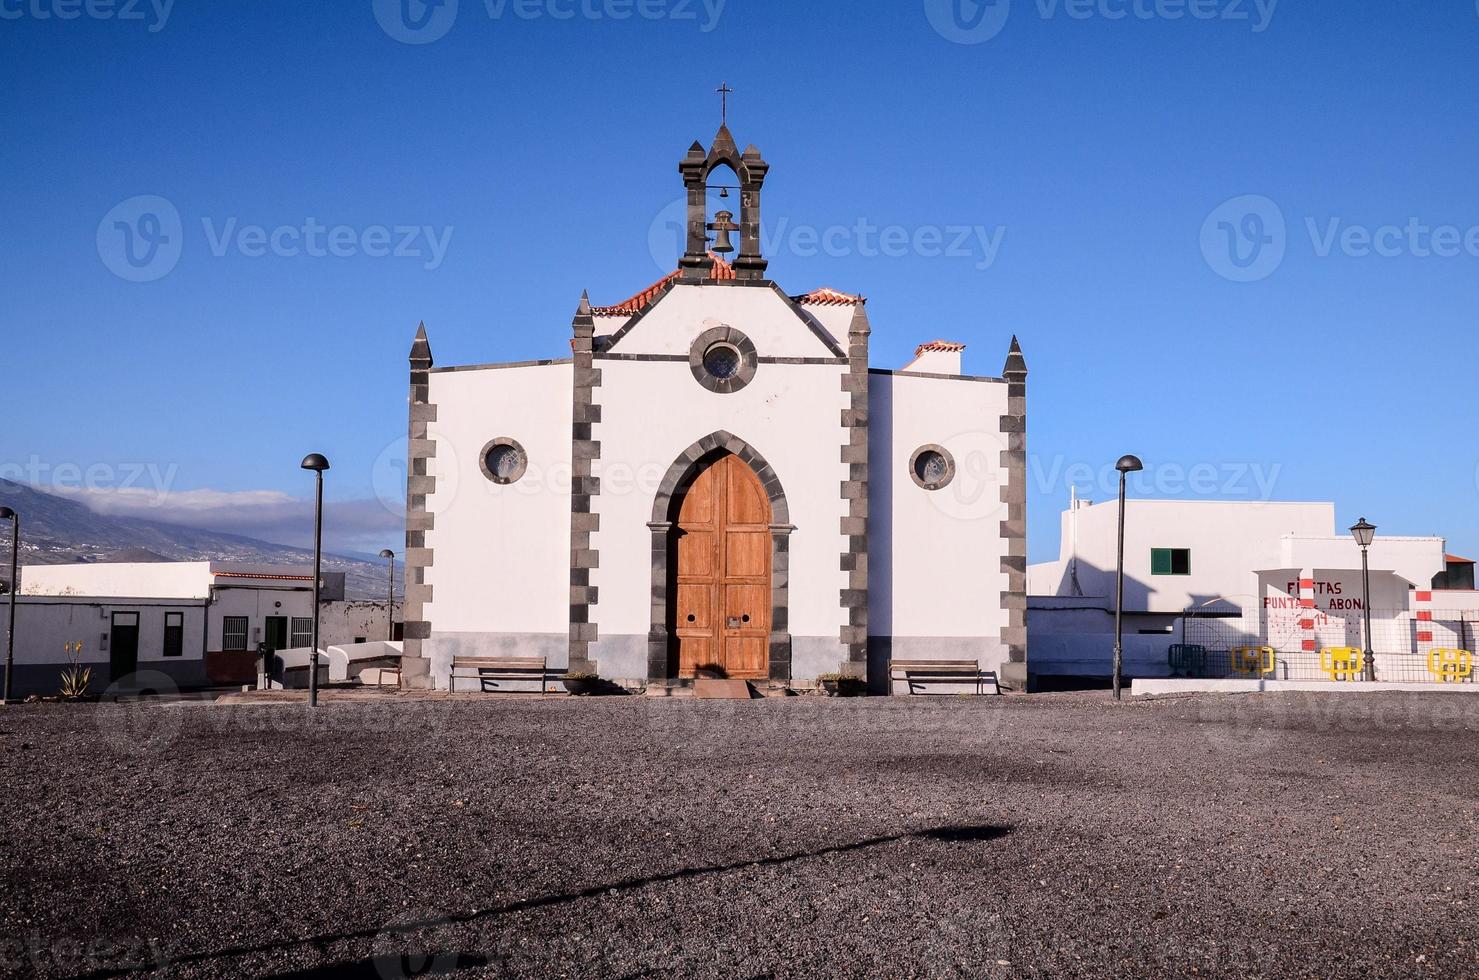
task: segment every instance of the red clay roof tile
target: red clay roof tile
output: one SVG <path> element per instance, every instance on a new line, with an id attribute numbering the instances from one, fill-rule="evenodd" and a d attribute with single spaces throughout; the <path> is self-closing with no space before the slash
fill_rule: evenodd
<path id="1" fill-rule="evenodd" d="M 947 352 L 954 353 L 963 352 L 967 346 L 963 343 L 951 342 L 943 340 L 935 340 L 917 346 L 915 354 L 916 358 L 927 352 Z"/>
<path id="2" fill-rule="evenodd" d="M 594 316 L 632 316 L 644 309 L 673 281 L 680 276 L 682 270 L 676 270 L 625 301 L 611 306 L 593 308 L 592 312 Z M 713 261 L 711 278 L 725 281 L 736 279 L 736 273 L 732 266 L 720 256 L 711 252 L 708 257 Z"/>

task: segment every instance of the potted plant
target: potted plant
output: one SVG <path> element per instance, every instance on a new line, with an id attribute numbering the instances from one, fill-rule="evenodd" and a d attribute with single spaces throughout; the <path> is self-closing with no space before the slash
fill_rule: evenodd
<path id="1" fill-rule="evenodd" d="M 863 695 L 866 690 L 865 680 L 854 676 L 837 673 L 826 673 L 818 676 L 817 680 L 822 691 L 827 697 L 855 697 Z"/>
<path id="2" fill-rule="evenodd" d="M 578 671 L 570 671 L 562 676 L 562 682 L 567 691 L 574 696 L 587 696 L 595 692 L 600 683 L 600 677 L 597 673 Z"/>

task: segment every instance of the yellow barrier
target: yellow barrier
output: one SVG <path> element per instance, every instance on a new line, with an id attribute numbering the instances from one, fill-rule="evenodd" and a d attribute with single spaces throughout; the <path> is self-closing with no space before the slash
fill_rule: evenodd
<path id="1" fill-rule="evenodd" d="M 1365 654 L 1361 649 L 1352 647 L 1326 648 L 1321 651 L 1321 670 L 1333 680 L 1342 681 L 1358 681 L 1364 678 Z"/>
<path id="2" fill-rule="evenodd" d="M 1270 675 L 1275 672 L 1276 653 L 1273 647 L 1263 646 L 1259 647 L 1243 647 L 1231 649 L 1231 669 L 1236 673 L 1248 676 Z"/>
<path id="3" fill-rule="evenodd" d="M 1454 683 L 1471 680 L 1473 674 L 1473 655 L 1471 651 L 1451 648 L 1435 648 L 1428 652 L 1428 671 L 1442 683 Z"/>

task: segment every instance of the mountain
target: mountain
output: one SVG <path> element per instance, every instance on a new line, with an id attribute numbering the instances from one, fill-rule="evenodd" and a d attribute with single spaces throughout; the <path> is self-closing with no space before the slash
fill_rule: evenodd
<path id="1" fill-rule="evenodd" d="M 21 517 L 20 564 L 62 564 L 74 562 L 220 560 L 285 565 L 312 564 L 313 551 L 276 544 L 242 536 L 141 519 L 100 515 L 78 501 L 0 478 L 0 504 L 13 508 Z M 340 571 L 346 574 L 346 594 L 351 598 L 379 598 L 385 596 L 387 571 L 383 563 L 348 556 L 324 554 L 323 564 L 325 571 Z M 7 554 L 0 561 L 8 578 Z"/>

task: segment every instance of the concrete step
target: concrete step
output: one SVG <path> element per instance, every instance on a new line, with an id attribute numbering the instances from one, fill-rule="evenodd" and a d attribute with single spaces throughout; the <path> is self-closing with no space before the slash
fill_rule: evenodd
<path id="1" fill-rule="evenodd" d="M 736 679 L 717 679 L 701 678 L 694 681 L 693 689 L 695 698 L 707 699 L 749 700 L 756 696 L 748 681 Z"/>

